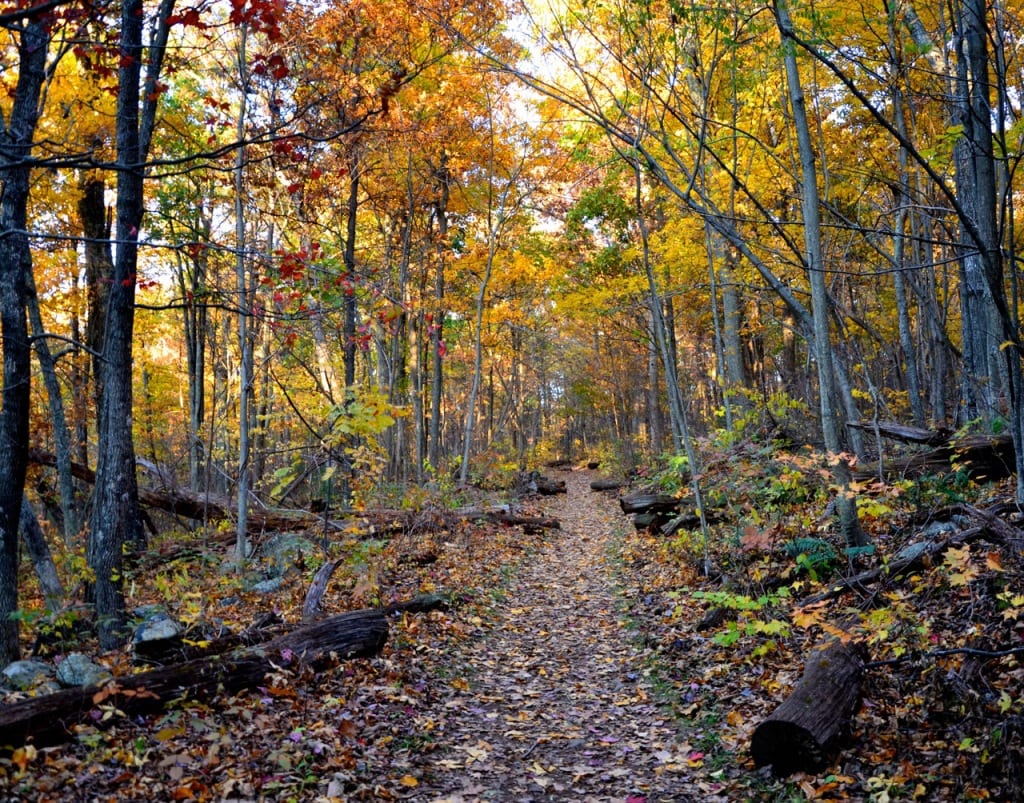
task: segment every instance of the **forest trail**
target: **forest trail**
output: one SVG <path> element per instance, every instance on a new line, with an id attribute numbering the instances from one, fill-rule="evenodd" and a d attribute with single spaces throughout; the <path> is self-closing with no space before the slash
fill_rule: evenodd
<path id="1" fill-rule="evenodd" d="M 437 749 L 416 757 L 421 782 L 410 800 L 458 803 L 552 800 L 645 803 L 710 799 L 688 779 L 688 748 L 656 698 L 649 672 L 650 654 L 636 643 L 636 633 L 629 630 L 616 593 L 613 562 L 616 533 L 626 523 L 612 498 L 589 490 L 592 472 L 564 472 L 568 494 L 545 498 L 545 512 L 561 519 L 562 531 L 541 550 L 524 561 L 498 605 L 495 620 L 482 637 L 464 645 L 452 659 L 452 694 L 438 705 Z"/>

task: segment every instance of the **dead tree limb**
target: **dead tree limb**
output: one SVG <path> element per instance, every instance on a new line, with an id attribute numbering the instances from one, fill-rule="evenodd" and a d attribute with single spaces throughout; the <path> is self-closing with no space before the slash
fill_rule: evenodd
<path id="1" fill-rule="evenodd" d="M 331 578 L 338 567 L 343 561 L 339 559 L 325 562 L 317 571 L 311 583 L 303 605 L 303 621 L 311 621 L 319 615 L 322 598 Z"/>
<path id="2" fill-rule="evenodd" d="M 0 750 L 11 750 L 31 740 L 37 746 L 62 743 L 73 735 L 73 726 L 89 717 L 90 712 L 101 706 L 109 706 L 126 715 L 144 714 L 162 708 L 167 702 L 184 697 L 209 701 L 258 685 L 277 667 L 307 666 L 322 669 L 337 660 L 374 655 L 382 649 L 388 634 L 387 618 L 381 610 L 370 609 L 346 613 L 301 626 L 269 641 L 226 654 L 197 659 L 133 675 L 118 677 L 104 684 L 75 688 L 10 704 L 0 708 Z"/>
<path id="3" fill-rule="evenodd" d="M 848 591 L 866 587 L 884 578 L 897 577 L 918 569 L 931 562 L 950 548 L 962 546 L 985 537 L 999 541 L 1003 540 L 993 529 L 986 525 L 960 531 L 951 537 L 942 541 L 932 542 L 918 542 L 905 549 L 889 564 L 842 579 L 835 583 L 827 590 L 802 599 L 799 604 L 803 607 L 835 598 Z"/>
<path id="4" fill-rule="evenodd" d="M 889 421 L 881 422 L 858 421 L 847 423 L 849 427 L 872 433 L 877 432 L 883 437 L 905 443 L 912 443 L 935 446 L 947 443 L 953 434 L 952 430 L 946 428 L 934 429 L 928 429 L 901 424 Z"/>

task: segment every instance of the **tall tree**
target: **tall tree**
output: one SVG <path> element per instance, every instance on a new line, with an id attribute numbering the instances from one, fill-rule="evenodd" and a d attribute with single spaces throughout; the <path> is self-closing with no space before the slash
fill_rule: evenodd
<path id="1" fill-rule="evenodd" d="M 820 202 L 814 150 L 792 35 L 792 22 L 785 0 L 776 0 L 774 8 L 783 48 L 783 56 L 793 120 L 796 130 L 802 177 L 802 194 L 801 201 L 807 268 L 812 297 L 812 311 L 815 335 L 814 348 L 818 371 L 820 408 L 825 447 L 830 453 L 839 485 L 839 492 L 836 502 L 843 534 L 850 547 L 866 544 L 866 536 L 858 521 L 855 498 L 850 489 L 850 467 L 846 456 L 840 408 L 837 403 L 832 338 L 830 333 L 832 313 L 827 284 L 827 271 L 821 244 Z"/>
<path id="2" fill-rule="evenodd" d="M 123 548 L 126 543 L 138 545 L 146 541 L 139 504 L 133 431 L 133 352 L 139 233 L 143 223 L 146 164 L 154 130 L 160 90 L 158 84 L 164 61 L 174 0 L 162 0 L 153 17 L 148 47 L 144 41 L 145 9 L 143 0 L 124 0 L 120 22 L 120 57 L 116 129 L 117 155 L 116 248 L 113 276 L 106 313 L 101 383 L 103 390 L 99 414 L 96 479 L 87 558 L 93 577 L 92 593 L 101 647 L 108 650 L 117 647 L 124 637 L 125 613 L 123 590 Z"/>
<path id="3" fill-rule="evenodd" d="M 52 19 L 43 11 L 2 22 L 17 40 L 18 76 L 10 111 L 0 130 L 0 298 L 0 335 L 2 339 L 2 408 L 0 412 L 0 662 L 5 663 L 19 658 L 18 621 L 14 615 L 18 608 L 18 536 L 29 446 L 30 370 L 30 344 L 26 310 L 27 278 L 32 269 L 32 257 L 27 229 L 27 209 L 29 200 L 33 142 L 38 121 L 40 96 L 46 77 Z"/>

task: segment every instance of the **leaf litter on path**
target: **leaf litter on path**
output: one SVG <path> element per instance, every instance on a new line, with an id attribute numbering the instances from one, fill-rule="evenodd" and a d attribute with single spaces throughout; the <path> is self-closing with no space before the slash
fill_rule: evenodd
<path id="1" fill-rule="evenodd" d="M 582 472 L 567 472 L 567 495 L 549 498 L 546 512 L 561 519 L 561 531 L 521 564 L 483 637 L 458 646 L 447 670 L 460 672 L 442 703 L 444 726 L 437 750 L 410 757 L 420 781 L 407 798 L 416 801 L 529 801 L 547 799 L 644 803 L 715 799 L 714 789 L 694 783 L 688 774 L 694 754 L 656 698 L 648 668 L 650 657 L 629 629 L 616 594 L 611 554 L 622 520 L 610 498 L 589 491 L 590 476 Z"/>

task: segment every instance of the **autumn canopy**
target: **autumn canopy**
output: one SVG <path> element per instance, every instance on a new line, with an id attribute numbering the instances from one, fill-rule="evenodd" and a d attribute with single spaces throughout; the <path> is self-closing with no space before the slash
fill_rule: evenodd
<path id="1" fill-rule="evenodd" d="M 4 49 L 0 109 L 0 315 L 3 361 L 0 425 L 0 663 L 21 655 L 20 533 L 35 520 L 90 608 L 104 650 L 124 644 L 133 591 L 125 573 L 155 537 L 218 537 L 240 573 L 267 530 L 297 525 L 304 514 L 421 507 L 467 488 L 509 488 L 517 474 L 556 459 L 593 459 L 620 476 L 640 466 L 670 467 L 693 498 L 705 555 L 709 541 L 708 450 L 754 443 L 810 447 L 842 548 L 870 549 L 861 464 L 882 456 L 880 423 L 1005 439 L 1003 471 L 1024 503 L 1024 398 L 1016 217 L 1022 137 L 1019 7 L 1005 3 L 824 2 L 696 3 L 680 0 L 358 0 L 343 2 L 139 0 L 17 0 L 0 10 Z"/>

